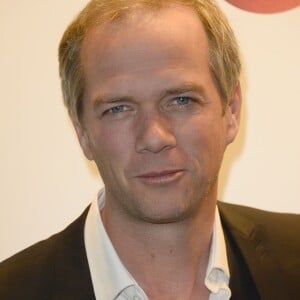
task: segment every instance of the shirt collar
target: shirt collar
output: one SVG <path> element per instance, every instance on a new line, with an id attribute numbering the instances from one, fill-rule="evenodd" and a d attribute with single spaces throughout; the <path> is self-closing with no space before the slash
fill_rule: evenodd
<path id="1" fill-rule="evenodd" d="M 134 279 L 126 269 L 120 260 L 107 234 L 101 219 L 100 212 L 104 205 L 104 192 L 102 189 L 98 195 L 98 199 L 92 202 L 85 224 L 84 235 L 85 246 L 95 295 L 96 295 L 96 299 L 116 299 L 119 293 L 128 287 L 133 286 L 138 286 Z"/>
<path id="2" fill-rule="evenodd" d="M 226 249 L 226 247 L 223 230 L 221 223 L 218 207 L 216 207 L 215 218 L 213 233 L 208 264 L 206 273 L 205 282 L 206 287 L 215 295 L 218 294 L 218 299 L 230 299 L 231 293 L 229 286 L 230 273 L 229 270 Z"/>
<path id="3" fill-rule="evenodd" d="M 98 193 L 98 199 L 92 202 L 90 209 L 87 216 L 84 232 L 84 238 L 87 257 L 96 299 L 106 299 L 110 300 L 117 299 L 123 299 L 118 297 L 121 293 L 134 291 L 142 299 L 148 299 L 144 292 L 124 266 L 112 244 L 110 239 L 107 234 L 101 219 L 100 211 L 104 207 L 105 201 L 105 194 L 103 189 Z M 208 265 L 206 273 L 205 282 L 206 287 L 210 290 L 211 295 L 222 295 L 225 297 L 215 299 L 229 299 L 230 295 L 230 290 L 228 285 L 229 281 L 229 272 L 224 237 L 219 215 L 218 209 L 216 209 L 216 214 L 211 245 Z"/>

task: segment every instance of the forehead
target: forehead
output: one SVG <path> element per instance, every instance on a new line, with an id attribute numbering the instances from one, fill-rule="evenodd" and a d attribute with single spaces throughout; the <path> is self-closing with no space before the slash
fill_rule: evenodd
<path id="1" fill-rule="evenodd" d="M 195 11 L 188 7 L 180 5 L 170 5 L 158 10 L 151 11 L 142 9 L 138 9 L 132 12 L 132 14 L 113 22 L 100 25 L 89 31 L 83 42 L 81 55 L 84 72 L 86 86 L 86 90 L 93 90 L 89 87 L 96 87 L 106 89 L 100 82 L 110 83 L 114 80 L 119 88 L 124 78 L 128 79 L 131 75 L 135 76 L 140 75 L 144 78 L 148 86 L 152 83 L 157 86 L 158 83 L 153 80 L 153 75 L 157 74 L 162 77 L 162 73 L 167 73 L 168 78 L 176 76 L 181 72 L 190 73 L 200 72 L 207 73 L 209 69 L 209 58 L 208 43 L 204 27 Z"/>
<path id="2" fill-rule="evenodd" d="M 107 22 L 92 28 L 88 31 L 83 41 L 81 52 L 81 57 L 85 59 L 85 63 L 88 63 L 88 59 L 100 61 L 105 65 L 105 56 L 115 54 L 117 60 L 119 55 L 125 53 L 129 56 L 133 54 L 136 59 L 147 50 L 153 52 L 157 46 L 164 47 L 169 50 L 168 57 L 177 54 L 171 51 L 174 47 L 176 42 L 189 47 L 198 47 L 199 51 L 207 48 L 207 39 L 203 25 L 195 11 L 189 7 L 177 4 L 170 4 L 160 8 L 153 9 L 143 8 L 138 8 L 134 9 L 129 13 L 111 22 Z M 202 56 L 207 54 L 202 52 Z"/>

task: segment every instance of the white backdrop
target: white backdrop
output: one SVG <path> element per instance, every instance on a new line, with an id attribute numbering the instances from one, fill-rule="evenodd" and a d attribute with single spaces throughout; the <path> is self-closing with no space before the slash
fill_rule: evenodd
<path id="1" fill-rule="evenodd" d="M 0 159 L 0 261 L 21 249 L 61 229 L 73 220 L 95 196 L 102 184 L 95 167 L 84 159 L 62 103 L 58 74 L 57 47 L 61 36 L 66 26 L 87 1 L 83 0 L 0 0 L 0 81 L 1 91 L 0 132 L 1 136 Z M 300 141 L 299 137 L 300 121 L 299 115 L 300 109 L 300 8 L 277 14 L 263 15 L 246 12 L 232 6 L 223 0 L 218 0 L 221 6 L 229 18 L 237 34 L 242 50 L 245 71 L 243 75 L 244 103 L 241 131 L 235 144 L 228 149 L 221 175 L 221 185 L 219 198 L 225 201 L 253 206 L 269 210 L 300 213 L 299 171 L 300 167 Z"/>

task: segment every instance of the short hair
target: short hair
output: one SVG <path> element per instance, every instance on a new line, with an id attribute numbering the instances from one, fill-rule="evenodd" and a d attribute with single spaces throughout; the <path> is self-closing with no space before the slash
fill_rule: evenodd
<path id="1" fill-rule="evenodd" d="M 88 31 L 97 26 L 108 22 L 112 22 L 126 16 L 135 9 L 142 8 L 154 11 L 166 7 L 172 3 L 186 6 L 192 8 L 197 14 L 205 29 L 209 45 L 210 67 L 218 88 L 223 104 L 225 108 L 232 96 L 235 88 L 239 80 L 241 65 L 238 48 L 235 36 L 224 14 L 213 0 L 91 0 L 68 27 L 65 32 L 61 40 L 59 47 L 59 69 L 64 102 L 72 119 L 81 122 L 82 112 L 83 108 L 82 103 L 85 91 L 85 81 L 80 54 L 83 41 Z"/>

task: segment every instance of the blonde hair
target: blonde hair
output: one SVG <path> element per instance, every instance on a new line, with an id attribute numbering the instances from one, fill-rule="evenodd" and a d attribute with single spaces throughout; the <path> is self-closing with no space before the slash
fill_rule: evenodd
<path id="1" fill-rule="evenodd" d="M 237 43 L 233 32 L 225 16 L 213 0 L 91 0 L 83 10 L 79 14 L 66 30 L 59 45 L 59 68 L 64 102 L 72 118 L 78 121 L 81 121 L 82 109 L 82 104 L 84 93 L 85 83 L 80 54 L 83 40 L 87 32 L 92 28 L 99 25 L 116 20 L 129 14 L 133 10 L 137 8 L 142 8 L 152 10 L 156 10 L 165 7 L 169 4 L 174 3 L 183 5 L 191 8 L 196 12 L 204 26 L 209 41 L 210 66 L 223 101 L 224 108 L 230 100 L 233 92 L 238 82 L 240 73 L 241 65 L 239 56 Z"/>

